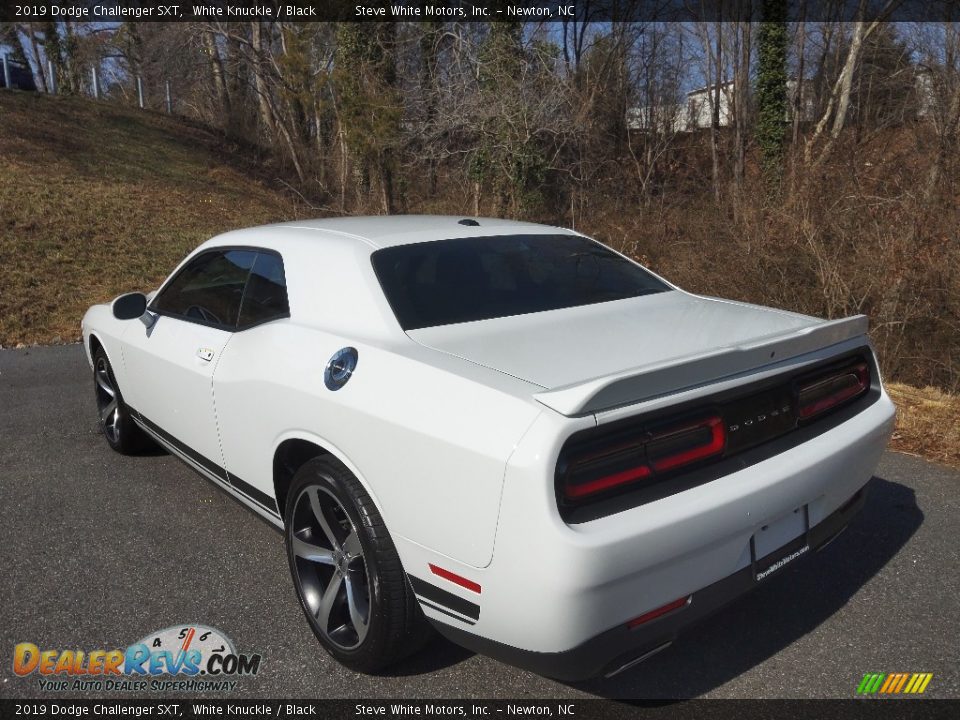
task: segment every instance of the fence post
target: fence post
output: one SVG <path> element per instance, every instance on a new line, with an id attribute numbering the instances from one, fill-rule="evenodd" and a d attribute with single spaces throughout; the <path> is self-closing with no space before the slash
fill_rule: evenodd
<path id="1" fill-rule="evenodd" d="M 170 84 L 169 80 L 165 80 L 166 96 L 166 103 L 167 113 L 172 115 L 172 101 Z"/>
<path id="2" fill-rule="evenodd" d="M 52 61 L 48 60 L 47 65 L 48 68 L 49 82 L 48 86 L 50 94 L 57 94 L 57 86 L 56 79 L 54 71 L 54 67 Z"/>
<path id="3" fill-rule="evenodd" d="M 7 54 L 3 52 L 2 59 L 4 82 L 4 87 L 9 89 L 12 86 L 10 72 L 7 55 Z"/>
<path id="4" fill-rule="evenodd" d="M 144 109 L 144 100 L 142 84 L 142 80 L 140 76 L 136 76 L 136 81 L 138 97 L 138 101 L 140 109 Z"/>
<path id="5" fill-rule="evenodd" d="M 92 68 L 92 83 L 93 95 L 95 99 L 100 99 L 100 92 L 97 69 L 95 65 Z"/>

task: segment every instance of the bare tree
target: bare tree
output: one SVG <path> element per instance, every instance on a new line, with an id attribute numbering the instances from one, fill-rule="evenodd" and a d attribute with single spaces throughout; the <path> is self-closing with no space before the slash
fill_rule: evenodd
<path id="1" fill-rule="evenodd" d="M 927 201 L 932 199 L 940 185 L 947 167 L 955 157 L 956 144 L 960 136 L 960 22 L 946 21 L 938 24 L 917 24 L 914 28 L 914 51 L 920 58 L 919 72 L 917 76 L 918 94 L 918 114 L 932 126 L 936 140 L 934 153 L 930 163 L 923 194 Z"/>
<path id="2" fill-rule="evenodd" d="M 680 133 L 687 129 L 687 110 L 682 97 L 682 83 L 686 67 L 691 59 L 687 55 L 683 29 L 676 23 L 659 24 L 653 23 L 645 27 L 636 44 L 635 58 L 632 63 L 632 108 L 627 136 L 629 154 L 634 166 L 642 201 L 650 200 L 653 182 L 664 172 L 664 160 L 673 147 Z"/>
<path id="3" fill-rule="evenodd" d="M 857 68 L 864 42 L 880 25 L 884 18 L 899 4 L 899 0 L 888 0 L 876 18 L 868 22 L 866 20 L 867 0 L 859 0 L 856 13 L 856 18 L 852 24 L 850 38 L 845 60 L 827 99 L 825 108 L 811 135 L 806 142 L 804 157 L 806 162 L 811 162 L 814 147 L 829 126 L 829 136 L 813 163 L 818 165 L 829 155 L 835 142 L 843 130 L 849 109 L 854 77 Z"/>

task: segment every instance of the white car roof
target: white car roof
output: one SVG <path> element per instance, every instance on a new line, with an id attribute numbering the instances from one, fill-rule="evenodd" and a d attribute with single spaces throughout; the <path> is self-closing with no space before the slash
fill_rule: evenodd
<path id="1" fill-rule="evenodd" d="M 463 216 L 402 216 L 349 217 L 294 221 L 230 231 L 212 238 L 199 246 L 181 265 L 198 253 L 211 248 L 238 246 L 256 247 L 279 252 L 283 257 L 292 321 L 324 328 L 350 336 L 385 339 L 406 338 L 381 290 L 369 256 L 380 248 L 436 240 L 516 234 L 576 234 L 569 230 L 531 223 L 487 218 L 471 218 L 477 225 L 462 225 Z"/>
<path id="2" fill-rule="evenodd" d="M 253 244 L 268 248 L 297 236 L 302 240 L 333 239 L 350 239 L 362 243 L 373 250 L 392 246 L 445 239 L 524 233 L 529 234 L 558 233 L 569 234 L 569 230 L 527 222 L 488 218 L 470 218 L 462 216 L 395 215 L 387 216 L 343 217 L 293 221 L 267 225 L 229 232 L 212 239 L 210 245 Z M 461 224 L 464 219 L 477 225 Z"/>

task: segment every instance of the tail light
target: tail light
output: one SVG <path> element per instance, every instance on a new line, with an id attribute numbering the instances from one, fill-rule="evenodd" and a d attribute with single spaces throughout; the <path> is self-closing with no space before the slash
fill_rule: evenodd
<path id="1" fill-rule="evenodd" d="M 575 501 L 652 476 L 652 471 L 646 461 L 644 446 L 642 441 L 617 445 L 597 451 L 592 451 L 572 458 L 564 475 L 564 493 L 567 498 Z"/>
<path id="2" fill-rule="evenodd" d="M 679 409 L 672 418 L 631 420 L 613 428 L 593 431 L 571 440 L 562 451 L 557 463 L 556 487 L 561 513 L 574 513 L 594 501 L 602 501 L 622 491 L 646 487 L 715 461 L 730 457 L 772 441 L 867 394 L 871 384 L 871 369 L 865 355 L 856 355 L 800 376 L 787 377 L 741 397 L 717 398 L 698 408 Z"/>
<path id="3" fill-rule="evenodd" d="M 722 419 L 718 416 L 712 416 L 702 420 L 677 427 L 658 434 L 647 445 L 647 452 L 654 470 L 661 472 L 674 469 L 722 453 L 725 445 L 726 435 Z"/>
<path id="4" fill-rule="evenodd" d="M 863 361 L 844 368 L 836 370 L 804 382 L 799 389 L 799 419 L 804 420 L 812 419 L 849 402 L 867 392 L 870 385 L 870 373 L 868 365 Z"/>
<path id="5" fill-rule="evenodd" d="M 723 421 L 717 414 L 702 418 L 670 424 L 652 432 L 639 433 L 637 438 L 598 450 L 592 450 L 572 457 L 562 474 L 563 492 L 566 500 L 576 502 L 650 478 L 657 474 L 675 470 L 724 453 L 726 437 Z"/>

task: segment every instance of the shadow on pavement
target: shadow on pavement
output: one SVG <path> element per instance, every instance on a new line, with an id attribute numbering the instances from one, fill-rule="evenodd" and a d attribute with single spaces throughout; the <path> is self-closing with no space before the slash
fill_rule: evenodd
<path id="1" fill-rule="evenodd" d="M 403 677 L 420 675 L 432 673 L 458 664 L 474 656 L 474 653 L 449 641 L 437 633 L 433 633 L 432 637 L 423 648 L 410 657 L 385 669 L 382 674 L 388 677 Z"/>

